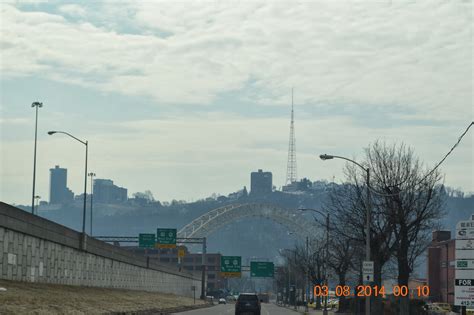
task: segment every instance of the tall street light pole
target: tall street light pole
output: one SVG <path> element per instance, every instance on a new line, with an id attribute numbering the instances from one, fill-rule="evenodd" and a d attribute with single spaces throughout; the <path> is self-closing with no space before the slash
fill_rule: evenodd
<path id="1" fill-rule="evenodd" d="M 307 313 L 308 311 L 309 296 L 310 288 L 310 280 L 309 269 L 308 267 L 307 274 L 307 280 L 305 296 L 306 296 L 306 302 L 305 309 Z M 306 257 L 308 261 L 307 262 L 309 265 L 309 238 L 310 237 L 306 236 Z"/>
<path id="2" fill-rule="evenodd" d="M 93 212 L 93 177 L 97 175 L 96 174 L 92 172 L 91 172 L 87 175 L 91 177 L 91 186 L 90 191 L 91 189 L 90 198 L 90 234 L 92 237 L 93 233 Z"/>
<path id="3" fill-rule="evenodd" d="M 367 194 L 366 197 L 367 198 L 366 203 L 366 261 L 370 261 L 371 259 L 370 241 L 371 211 L 370 185 L 370 169 L 365 167 L 353 160 L 345 157 L 332 155 L 323 154 L 319 156 L 323 160 L 336 159 L 342 159 L 350 162 L 358 166 L 365 171 L 366 175 Z M 370 314 L 370 295 L 367 295 L 365 302 L 365 314 L 368 315 Z"/>
<path id="4" fill-rule="evenodd" d="M 31 107 L 35 107 L 36 114 L 35 123 L 35 134 L 34 149 L 34 153 L 33 174 L 33 181 L 32 196 L 32 200 L 31 213 L 34 214 L 35 202 L 34 204 L 35 198 L 35 187 L 36 167 L 36 161 L 37 141 L 37 134 L 38 114 L 38 109 L 42 107 L 44 105 L 40 102 L 33 102 L 31 106 Z"/>
<path id="5" fill-rule="evenodd" d="M 329 258 L 329 224 L 330 220 L 329 213 L 323 213 L 323 212 L 316 209 L 304 208 L 298 209 L 300 211 L 311 211 L 319 214 L 325 217 L 326 219 L 326 225 L 325 223 L 326 231 L 326 238 L 325 255 L 325 259 L 323 267 L 324 267 L 323 276 L 325 281 L 325 285 L 329 288 L 328 278 L 327 276 L 328 272 L 327 271 L 328 267 L 327 266 Z M 324 306 L 323 315 L 327 315 L 328 313 L 327 307 L 328 297 L 326 296 L 324 300 Z"/>
<path id="6" fill-rule="evenodd" d="M 85 250 L 86 242 L 86 235 L 85 231 L 86 221 L 86 203 L 87 181 L 87 173 L 88 151 L 88 143 L 87 139 L 86 141 L 81 140 L 74 136 L 66 132 L 60 131 L 48 131 L 48 135 L 52 135 L 58 133 L 64 134 L 68 136 L 85 145 L 86 150 L 85 151 L 85 162 L 84 183 L 83 213 L 82 232 L 82 238 L 81 247 L 84 251 Z"/>

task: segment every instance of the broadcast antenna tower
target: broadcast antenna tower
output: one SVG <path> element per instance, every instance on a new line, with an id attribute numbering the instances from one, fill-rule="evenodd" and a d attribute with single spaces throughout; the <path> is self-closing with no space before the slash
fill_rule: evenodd
<path id="1" fill-rule="evenodd" d="M 289 143 L 288 156 L 287 167 L 286 184 L 290 184 L 297 181 L 297 172 L 296 151 L 295 142 L 296 142 L 295 138 L 294 121 L 294 115 L 293 92 L 293 87 L 292 90 L 292 100 L 291 117 L 290 130 Z"/>

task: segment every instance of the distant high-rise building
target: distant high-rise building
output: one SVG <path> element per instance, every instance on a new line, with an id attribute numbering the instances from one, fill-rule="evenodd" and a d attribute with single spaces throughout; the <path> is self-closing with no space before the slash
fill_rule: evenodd
<path id="1" fill-rule="evenodd" d="M 94 197 L 93 198 L 94 202 L 107 204 L 120 203 L 127 201 L 127 194 L 128 192 L 126 188 L 119 187 L 113 184 L 113 181 L 108 179 L 95 179 L 94 182 L 93 193 Z"/>
<path id="2" fill-rule="evenodd" d="M 259 169 L 258 172 L 252 172 L 251 175 L 251 189 L 250 194 L 253 195 L 258 195 L 267 194 L 272 192 L 272 173 L 270 172 L 263 172 L 262 169 Z"/>
<path id="3" fill-rule="evenodd" d="M 61 168 L 56 164 L 55 168 L 50 169 L 50 204 L 57 204 L 68 203 L 73 201 L 74 195 L 72 191 L 67 187 L 67 169 Z"/>

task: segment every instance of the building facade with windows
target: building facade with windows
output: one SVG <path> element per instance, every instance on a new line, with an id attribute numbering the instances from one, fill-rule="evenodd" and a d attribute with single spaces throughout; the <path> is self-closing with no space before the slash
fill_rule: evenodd
<path id="1" fill-rule="evenodd" d="M 272 173 L 270 172 L 263 172 L 261 168 L 256 172 L 252 172 L 251 175 L 251 189 L 250 194 L 254 196 L 259 195 L 263 195 L 268 194 L 272 192 Z"/>
<path id="2" fill-rule="evenodd" d="M 434 302 L 443 302 L 451 304 L 454 304 L 454 290 L 455 268 L 455 239 L 451 239 L 451 231 L 434 231 L 432 235 L 432 241 L 428 249 L 428 285 L 430 289 L 430 295 L 429 299 Z"/>
<path id="3" fill-rule="evenodd" d="M 93 190 L 94 202 L 99 203 L 110 204 L 114 204 L 126 202 L 128 198 L 128 192 L 126 188 L 121 187 L 114 185 L 113 181 L 109 179 L 95 179 L 94 181 Z"/>
<path id="4" fill-rule="evenodd" d="M 66 204 L 72 202 L 74 198 L 74 194 L 67 186 L 67 169 L 59 167 L 59 165 L 56 165 L 55 168 L 50 169 L 50 193 L 49 204 Z"/>

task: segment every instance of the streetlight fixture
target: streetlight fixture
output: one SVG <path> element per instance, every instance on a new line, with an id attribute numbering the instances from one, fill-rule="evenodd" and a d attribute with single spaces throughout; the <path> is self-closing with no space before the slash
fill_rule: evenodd
<path id="1" fill-rule="evenodd" d="M 365 171 L 366 175 L 367 194 L 366 197 L 367 198 L 366 203 L 366 257 L 366 261 L 371 261 L 370 236 L 370 228 L 371 224 L 370 220 L 371 216 L 371 210 L 370 187 L 370 169 L 363 166 L 357 162 L 351 159 L 345 157 L 333 155 L 323 154 L 319 156 L 322 160 L 337 159 L 342 159 L 352 163 L 358 166 Z M 370 295 L 366 295 L 365 314 L 370 315 Z"/>
<path id="2" fill-rule="evenodd" d="M 33 102 L 31 106 L 31 107 L 35 107 L 36 114 L 35 123 L 35 131 L 34 152 L 34 156 L 33 173 L 33 177 L 32 200 L 31 213 L 34 214 L 35 202 L 34 204 L 35 196 L 35 187 L 36 167 L 36 161 L 37 141 L 37 135 L 38 115 L 38 109 L 42 107 L 44 103 L 38 102 Z"/>
<path id="3" fill-rule="evenodd" d="M 330 218 L 329 213 L 324 213 L 321 211 L 316 209 L 304 208 L 300 208 L 299 211 L 311 211 L 319 214 L 326 217 L 326 225 L 325 223 L 326 231 L 326 239 L 325 258 L 323 271 L 323 275 L 325 282 L 326 285 L 329 289 L 329 286 L 327 274 L 327 267 L 329 256 L 329 226 Z M 328 301 L 328 297 L 326 296 L 324 300 L 324 304 L 323 315 L 327 315 L 328 314 L 327 305 Z M 308 247 L 308 239 L 307 241 L 307 249 Z"/>
<path id="4" fill-rule="evenodd" d="M 85 166 L 84 181 L 83 212 L 82 233 L 82 241 L 81 245 L 83 250 L 85 250 L 86 235 L 85 231 L 86 209 L 86 203 L 87 181 L 87 172 L 88 150 L 88 143 L 87 139 L 86 141 L 81 140 L 74 136 L 66 132 L 62 131 L 47 131 L 48 135 L 52 135 L 58 133 L 64 134 L 68 136 L 85 145 L 86 150 L 85 151 Z"/>
<path id="5" fill-rule="evenodd" d="M 93 177 L 97 176 L 96 175 L 95 173 L 91 172 L 87 175 L 91 177 L 91 186 L 90 191 L 91 189 L 90 198 L 90 234 L 92 237 L 93 229 L 92 230 L 93 223 L 92 225 L 93 219 Z"/>

